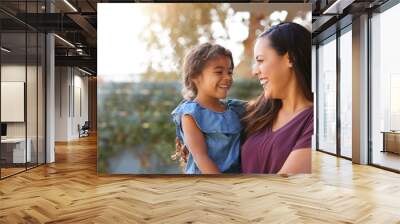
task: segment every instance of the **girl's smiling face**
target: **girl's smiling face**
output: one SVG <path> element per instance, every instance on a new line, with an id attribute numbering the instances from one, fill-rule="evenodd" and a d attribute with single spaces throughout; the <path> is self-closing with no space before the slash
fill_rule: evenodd
<path id="1" fill-rule="evenodd" d="M 195 83 L 198 93 L 210 97 L 219 99 L 223 99 L 227 97 L 228 91 L 233 83 L 232 72 L 232 65 L 231 61 L 228 57 L 224 56 L 219 56 L 207 62 L 203 70 L 199 76 L 193 79 L 194 84 Z"/>

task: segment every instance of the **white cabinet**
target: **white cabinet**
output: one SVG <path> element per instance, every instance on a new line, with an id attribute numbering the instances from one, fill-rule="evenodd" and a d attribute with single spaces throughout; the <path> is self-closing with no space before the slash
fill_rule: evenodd
<path id="1" fill-rule="evenodd" d="M 32 155 L 31 150 L 32 146 L 32 142 L 30 138 L 27 138 L 27 149 L 25 152 L 25 138 L 9 138 L 1 140 L 1 144 L 12 148 L 12 163 L 20 163 L 31 162 L 32 160 Z"/>

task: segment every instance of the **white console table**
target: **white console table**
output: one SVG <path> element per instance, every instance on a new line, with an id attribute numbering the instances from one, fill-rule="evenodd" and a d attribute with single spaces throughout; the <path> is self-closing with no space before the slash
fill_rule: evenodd
<path id="1" fill-rule="evenodd" d="M 25 138 L 8 138 L 4 139 L 1 139 L 2 149 L 5 145 L 5 147 L 13 147 L 12 150 L 12 163 L 20 163 L 31 162 L 31 148 L 32 142 L 30 138 L 27 138 L 27 142 L 26 153 L 25 155 Z M 26 161 L 24 160 L 27 159 Z"/>

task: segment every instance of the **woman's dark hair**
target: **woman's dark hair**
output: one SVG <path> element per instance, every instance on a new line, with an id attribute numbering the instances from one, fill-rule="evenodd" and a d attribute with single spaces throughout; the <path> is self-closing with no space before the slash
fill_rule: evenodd
<path id="1" fill-rule="evenodd" d="M 264 38 L 268 38 L 270 45 L 278 54 L 282 56 L 288 53 L 289 60 L 292 63 L 296 79 L 304 95 L 309 101 L 313 101 L 313 96 L 311 86 L 311 33 L 305 28 L 298 24 L 289 22 L 287 23 L 282 23 L 272 27 L 259 35 L 257 39 Z M 246 113 L 242 120 L 245 127 L 245 136 L 248 136 L 265 128 L 271 127 L 273 122 L 276 118 L 279 111 L 282 106 L 282 103 L 280 99 L 265 99 L 263 92 L 257 99 L 249 103 L 246 110 Z"/>
<path id="2" fill-rule="evenodd" d="M 193 81 L 193 77 L 194 78 L 201 74 L 206 65 L 208 61 L 216 58 L 220 56 L 224 56 L 229 58 L 231 62 L 231 68 L 233 71 L 234 65 L 231 51 L 217 44 L 203 43 L 191 49 L 185 57 L 183 65 L 183 87 L 182 94 L 185 99 L 192 100 L 197 94 L 197 89 Z"/>

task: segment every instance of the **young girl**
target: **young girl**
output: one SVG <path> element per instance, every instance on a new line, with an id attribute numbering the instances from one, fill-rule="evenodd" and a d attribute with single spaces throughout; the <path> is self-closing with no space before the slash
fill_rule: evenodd
<path id="1" fill-rule="evenodd" d="M 176 126 L 177 140 L 177 153 L 171 158 L 175 159 L 180 156 L 186 161 L 185 174 L 203 174 L 236 173 L 240 172 L 240 163 L 239 159 L 240 151 L 240 134 L 242 127 L 240 123 L 240 118 L 244 111 L 245 101 L 235 100 L 224 100 L 233 82 L 232 73 L 234 65 L 231 52 L 220 45 L 215 44 L 205 43 L 191 49 L 185 58 L 183 68 L 183 95 L 185 100 L 176 107 L 172 114 L 173 120 Z M 181 145 L 188 150 L 183 152 Z"/>

